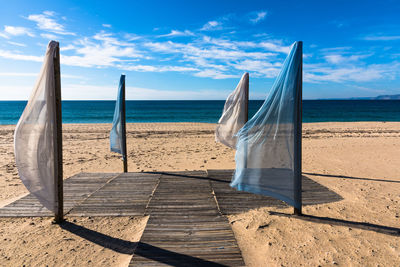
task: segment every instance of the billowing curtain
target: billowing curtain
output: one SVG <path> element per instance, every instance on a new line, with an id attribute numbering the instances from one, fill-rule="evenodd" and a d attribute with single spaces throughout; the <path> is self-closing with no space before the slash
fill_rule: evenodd
<path id="1" fill-rule="evenodd" d="M 246 105 L 248 105 L 249 73 L 244 73 L 241 79 L 236 88 L 228 97 L 225 103 L 222 115 L 218 122 L 216 129 L 215 136 L 215 140 L 227 146 L 232 148 L 236 148 L 237 137 L 235 136 L 238 131 L 243 127 L 246 122 L 248 114 L 247 116 L 246 111 L 247 113 Z"/>
<path id="2" fill-rule="evenodd" d="M 55 112 L 55 77 L 54 64 L 53 60 L 56 54 L 56 50 L 59 46 L 58 42 L 51 41 L 48 45 L 41 71 L 27 104 L 19 120 L 15 130 L 14 139 L 14 146 L 16 163 L 19 175 L 23 183 L 30 192 L 37 197 L 41 204 L 48 209 L 54 212 L 57 209 L 56 196 L 54 164 L 55 146 L 53 137 L 56 135 L 55 128 L 56 119 Z"/>
<path id="3" fill-rule="evenodd" d="M 123 136 L 122 121 L 123 101 L 125 100 L 124 97 L 125 79 L 125 75 L 121 75 L 119 85 L 117 98 L 114 115 L 113 120 L 112 128 L 110 134 L 110 147 L 111 151 L 118 153 L 123 155 L 125 151 L 124 152 L 123 143 Z"/>
<path id="4" fill-rule="evenodd" d="M 295 202 L 294 173 L 294 150 L 295 124 L 298 123 L 298 109 L 302 79 L 301 78 L 302 50 L 300 42 L 295 42 L 292 46 L 291 50 L 285 61 L 279 74 L 266 100 L 258 111 L 245 125 L 238 133 L 237 149 L 235 158 L 236 162 L 236 170 L 232 179 L 231 186 L 240 190 L 271 196 L 284 201 L 293 206 L 298 207 L 299 203 Z"/>

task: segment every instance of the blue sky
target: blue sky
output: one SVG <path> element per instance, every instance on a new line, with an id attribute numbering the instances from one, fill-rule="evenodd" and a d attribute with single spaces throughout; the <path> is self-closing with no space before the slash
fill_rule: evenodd
<path id="1" fill-rule="evenodd" d="M 303 95 L 305 99 L 358 97 L 400 93 L 400 1 L 175 1 L 82 1 L 16 1 L 3 1 L 0 13 L 0 100 L 27 99 L 35 82 L 48 41 L 52 39 L 59 41 L 61 49 L 62 93 L 64 99 L 115 99 L 120 73 L 126 73 L 127 99 L 224 99 L 235 87 L 244 71 L 250 72 L 250 98 L 255 99 L 265 98 L 293 42 L 299 40 L 304 41 L 304 76 Z"/>

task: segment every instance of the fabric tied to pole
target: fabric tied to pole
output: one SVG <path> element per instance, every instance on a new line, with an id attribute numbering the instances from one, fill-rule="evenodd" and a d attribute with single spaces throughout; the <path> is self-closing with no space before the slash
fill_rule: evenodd
<path id="1" fill-rule="evenodd" d="M 294 141 L 295 133 L 294 131 L 298 116 L 298 102 L 299 90 L 301 90 L 301 79 L 302 49 L 297 41 L 292 46 L 291 50 L 285 61 L 281 70 L 266 100 L 258 111 L 244 126 L 238 133 L 237 149 L 235 158 L 236 164 L 236 170 L 232 179 L 231 186 L 239 190 L 270 196 L 284 201 L 290 205 L 297 207 L 298 203 L 295 203 L 294 196 L 295 192 L 294 183 Z"/>
<path id="2" fill-rule="evenodd" d="M 54 58 L 56 55 L 56 50 L 59 46 L 59 42 L 51 41 L 48 45 L 40 73 L 27 104 L 17 124 L 14 135 L 14 147 L 16 164 L 20 178 L 30 193 L 34 195 L 40 202 L 45 207 L 51 211 L 55 212 L 57 207 L 56 195 L 55 172 L 55 149 L 56 145 L 54 139 L 56 135 L 55 129 L 56 119 Z"/>
<path id="3" fill-rule="evenodd" d="M 236 88 L 228 97 L 225 103 L 222 115 L 218 122 L 215 133 L 215 140 L 227 146 L 232 148 L 236 148 L 237 137 L 235 136 L 238 131 L 245 125 L 247 118 L 247 113 L 246 105 L 248 105 L 249 73 L 244 73 L 241 79 Z"/>
<path id="4" fill-rule="evenodd" d="M 110 134 L 110 147 L 111 151 L 118 153 L 123 155 L 124 151 L 123 148 L 123 139 L 122 118 L 123 107 L 124 95 L 125 75 L 121 75 L 119 85 L 117 99 L 114 114 L 112 128 Z"/>

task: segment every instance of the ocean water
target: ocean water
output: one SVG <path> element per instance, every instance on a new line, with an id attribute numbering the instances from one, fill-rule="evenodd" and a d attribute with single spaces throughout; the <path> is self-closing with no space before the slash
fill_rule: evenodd
<path id="1" fill-rule="evenodd" d="M 376 100 L 303 100 L 303 122 L 329 122 L 360 121 L 400 121 L 400 100 L 386 100 L 382 101 Z M 127 122 L 195 122 L 216 123 L 221 115 L 224 104 L 224 100 L 207 101 L 187 100 L 189 101 L 126 101 Z M 115 101 L 62 101 L 63 123 L 111 123 L 113 118 Z M 0 125 L 12 124 L 16 124 L 27 102 L 25 101 L 0 101 Z M 251 100 L 249 103 L 249 118 L 251 118 L 263 103 L 263 100 Z"/>

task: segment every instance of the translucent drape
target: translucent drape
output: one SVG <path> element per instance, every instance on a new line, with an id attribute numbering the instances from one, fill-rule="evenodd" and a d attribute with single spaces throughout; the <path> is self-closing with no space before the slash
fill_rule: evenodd
<path id="1" fill-rule="evenodd" d="M 216 129 L 215 136 L 215 140 L 227 146 L 232 148 L 236 148 L 237 137 L 235 136 L 238 131 L 243 127 L 246 122 L 247 118 L 247 111 L 246 106 L 248 103 L 249 73 L 244 73 L 241 79 L 236 88 L 228 97 L 225 103 L 222 115 L 218 122 Z"/>
<path id="2" fill-rule="evenodd" d="M 238 133 L 237 149 L 235 158 L 236 162 L 236 170 L 230 185 L 236 189 L 271 196 L 280 199 L 295 207 L 299 204 L 295 203 L 294 172 L 294 139 L 295 135 L 294 131 L 298 118 L 298 98 L 302 95 L 298 93 L 301 88 L 301 75 L 302 53 L 301 44 L 295 42 L 292 46 L 291 50 L 284 63 L 280 72 L 266 100 L 258 111 L 245 125 Z"/>
<path id="3" fill-rule="evenodd" d="M 110 147 L 111 151 L 118 153 L 123 154 L 123 141 L 122 116 L 124 96 L 125 79 L 125 75 L 121 75 L 119 85 L 117 99 L 114 114 L 112 128 L 110 134 Z"/>
<path id="4" fill-rule="evenodd" d="M 55 77 L 54 64 L 53 60 L 59 43 L 52 40 L 48 45 L 41 71 L 38 79 L 26 106 L 15 129 L 14 142 L 15 157 L 19 175 L 23 183 L 30 192 L 37 197 L 41 204 L 48 209 L 54 212 L 57 206 L 55 194 L 56 194 L 54 171 L 54 150 L 55 146 L 53 136 L 56 135 L 54 126 L 56 122 L 55 111 Z"/>

